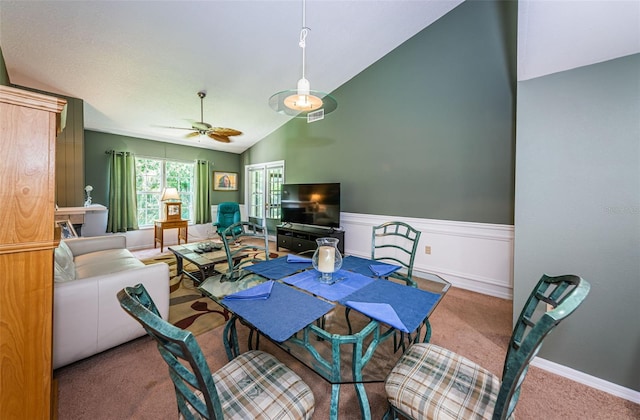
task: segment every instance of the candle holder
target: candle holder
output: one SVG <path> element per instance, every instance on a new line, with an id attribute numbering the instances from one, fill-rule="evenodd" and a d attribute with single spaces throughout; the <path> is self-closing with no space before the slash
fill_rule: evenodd
<path id="1" fill-rule="evenodd" d="M 312 257 L 312 262 L 313 266 L 320 274 L 320 282 L 326 284 L 332 284 L 335 282 L 333 278 L 333 273 L 337 272 L 342 266 L 343 259 L 337 247 L 339 239 L 335 238 L 318 238 L 316 241 L 318 246 Z"/>

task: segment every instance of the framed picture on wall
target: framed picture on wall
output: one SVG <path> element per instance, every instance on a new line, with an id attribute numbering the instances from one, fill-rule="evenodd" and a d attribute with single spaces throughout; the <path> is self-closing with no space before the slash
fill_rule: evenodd
<path id="1" fill-rule="evenodd" d="M 60 221 L 56 221 L 56 226 L 60 229 L 61 235 L 61 239 L 64 239 L 77 238 L 78 236 L 73 226 L 70 221 L 71 220 L 64 220 Z"/>
<path id="2" fill-rule="evenodd" d="M 238 184 L 237 178 L 238 174 L 233 172 L 213 172 L 213 180 L 214 190 L 225 191 L 235 191 L 238 189 L 237 182 Z"/>

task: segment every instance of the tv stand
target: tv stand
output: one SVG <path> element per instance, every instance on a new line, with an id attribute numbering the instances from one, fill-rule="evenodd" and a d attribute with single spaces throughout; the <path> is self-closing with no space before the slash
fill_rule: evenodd
<path id="1" fill-rule="evenodd" d="M 317 247 L 316 239 L 326 237 L 330 237 L 339 239 L 337 247 L 341 254 L 344 254 L 344 231 L 333 228 L 324 228 L 286 223 L 277 226 L 277 236 L 276 249 L 278 252 L 280 247 L 288 249 L 297 253 L 310 250 L 315 250 Z"/>

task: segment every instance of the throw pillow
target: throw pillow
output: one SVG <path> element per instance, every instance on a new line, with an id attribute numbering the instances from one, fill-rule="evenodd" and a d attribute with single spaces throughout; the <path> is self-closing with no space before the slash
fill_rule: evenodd
<path id="1" fill-rule="evenodd" d="M 54 252 L 54 260 L 55 264 L 54 271 L 54 276 L 56 281 L 60 281 L 58 277 L 66 279 L 71 280 L 75 279 L 75 266 L 73 260 L 73 253 L 65 242 L 61 241 L 59 245 Z M 57 272 L 64 273 L 59 276 Z"/>
<path id="2" fill-rule="evenodd" d="M 54 282 L 58 282 L 59 283 L 74 280 L 74 276 L 75 268 L 71 271 L 63 269 L 58 263 L 57 261 L 54 261 Z"/>

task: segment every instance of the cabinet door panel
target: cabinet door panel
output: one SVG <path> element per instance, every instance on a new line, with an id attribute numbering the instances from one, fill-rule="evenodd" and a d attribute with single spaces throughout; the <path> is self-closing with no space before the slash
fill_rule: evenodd
<path id="1" fill-rule="evenodd" d="M 54 144 L 50 137 L 55 131 L 56 120 L 54 115 L 38 109 L 16 107 L 2 103 L 0 107 L 0 123 L 3 139 L 19 139 L 19 147 L 12 141 L 0 141 L 0 155 L 6 164 L 0 165 L 0 178 L 7 188 L 0 189 L 0 200 L 2 204 L 2 215 L 0 219 L 0 244 L 10 244 L 45 241 L 52 239 L 53 229 L 54 201 L 53 194 L 55 182 L 54 173 L 55 158 Z"/>

